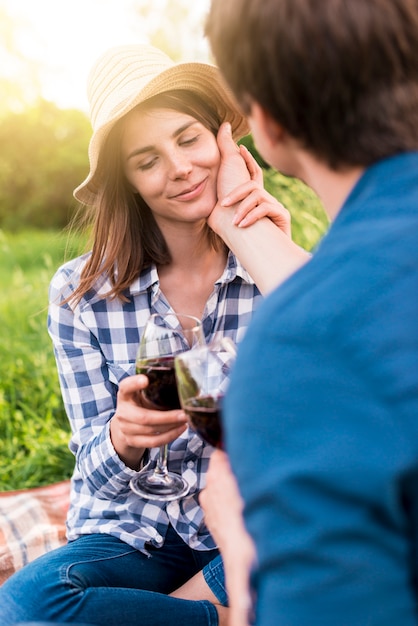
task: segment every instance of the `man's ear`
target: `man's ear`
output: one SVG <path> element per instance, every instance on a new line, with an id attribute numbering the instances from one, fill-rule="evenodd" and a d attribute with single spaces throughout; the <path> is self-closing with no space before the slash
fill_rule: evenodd
<path id="1" fill-rule="evenodd" d="M 251 105 L 250 119 L 252 123 L 257 126 L 271 146 L 275 146 L 278 142 L 282 142 L 286 134 L 281 125 L 273 118 L 271 114 L 258 103 L 253 101 Z"/>

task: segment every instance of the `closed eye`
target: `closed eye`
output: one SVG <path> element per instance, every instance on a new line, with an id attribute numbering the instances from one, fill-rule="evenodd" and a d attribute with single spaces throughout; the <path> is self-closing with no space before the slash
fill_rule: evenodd
<path id="1" fill-rule="evenodd" d="M 157 158 L 156 157 L 151 160 L 144 163 L 139 163 L 137 167 L 140 171 L 145 171 L 150 169 L 153 167 L 157 160 Z"/>
<path id="2" fill-rule="evenodd" d="M 197 135 L 190 138 L 184 139 L 183 138 L 180 142 L 179 140 L 179 145 L 184 146 L 192 145 L 192 144 L 196 143 L 199 138 L 200 135 Z"/>

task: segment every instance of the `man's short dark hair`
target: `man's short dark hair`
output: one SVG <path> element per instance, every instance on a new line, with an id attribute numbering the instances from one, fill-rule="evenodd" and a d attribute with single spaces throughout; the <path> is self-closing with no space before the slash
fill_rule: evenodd
<path id="1" fill-rule="evenodd" d="M 334 169 L 341 169 L 347 166 L 367 166 L 380 159 L 397 153 L 418 148 L 418 0 L 264 0 L 213 0 L 205 29 L 216 60 L 246 114 L 252 101 L 256 101 L 276 119 L 294 139 Z"/>

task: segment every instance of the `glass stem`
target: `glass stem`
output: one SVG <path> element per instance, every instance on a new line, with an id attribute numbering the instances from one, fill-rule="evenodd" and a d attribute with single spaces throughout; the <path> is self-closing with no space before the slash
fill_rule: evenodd
<path id="1" fill-rule="evenodd" d="M 160 446 L 159 453 L 155 470 L 155 474 L 159 476 L 166 476 L 168 472 L 167 468 L 168 452 L 168 444 Z"/>

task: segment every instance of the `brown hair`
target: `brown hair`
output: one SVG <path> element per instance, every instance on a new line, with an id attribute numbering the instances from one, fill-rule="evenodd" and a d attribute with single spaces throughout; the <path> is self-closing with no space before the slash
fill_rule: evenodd
<path id="1" fill-rule="evenodd" d="M 125 291 L 138 276 L 142 270 L 153 263 L 160 265 L 170 264 L 171 258 L 167 245 L 149 207 L 138 193 L 134 193 L 128 184 L 123 169 L 121 155 L 121 141 L 124 117 L 111 128 L 98 162 L 97 177 L 100 182 L 97 202 L 94 207 L 82 207 L 85 213 L 81 221 L 81 229 L 91 231 L 91 254 L 84 266 L 79 284 L 69 299 L 73 302 L 78 302 L 100 277 L 105 276 L 110 280 L 112 287 L 106 297 L 120 297 L 123 301 L 127 299 Z M 191 91 L 173 90 L 156 96 L 145 101 L 135 108 L 139 110 L 147 110 L 157 108 L 166 108 L 182 112 L 195 118 L 216 135 L 222 121 L 214 109 L 197 94 Z M 207 233 L 211 244 L 218 250 L 224 245 L 221 239 L 207 226 Z"/>
<path id="2" fill-rule="evenodd" d="M 205 29 L 216 60 L 245 112 L 249 113 L 251 101 L 257 101 L 299 143 L 335 170 L 349 166 L 367 166 L 383 157 L 418 148 L 418 1 L 413 0 L 286 0 L 213 0 Z"/>

